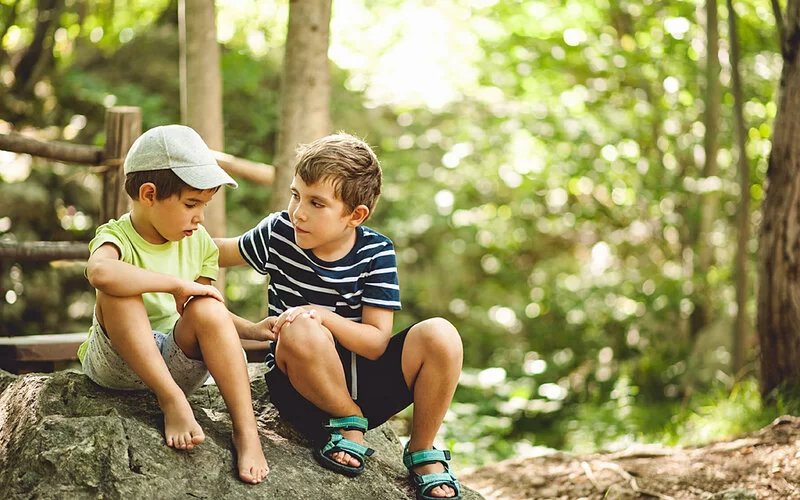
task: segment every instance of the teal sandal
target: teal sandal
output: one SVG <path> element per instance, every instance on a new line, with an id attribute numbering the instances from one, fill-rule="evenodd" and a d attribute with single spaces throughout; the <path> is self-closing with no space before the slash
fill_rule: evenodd
<path id="1" fill-rule="evenodd" d="M 461 490 L 460 485 L 454 474 L 451 472 L 447 463 L 451 458 L 449 450 L 439 450 L 435 449 L 412 452 L 408 452 L 408 444 L 406 444 L 403 455 L 403 462 L 414 482 L 416 487 L 416 496 L 417 500 L 443 500 L 439 497 L 434 497 L 429 495 L 430 491 L 437 486 L 446 485 L 452 488 L 455 492 L 454 497 L 447 497 L 447 500 L 459 500 L 461 497 Z M 437 462 L 443 463 L 445 471 L 441 473 L 437 473 L 421 475 L 413 471 L 414 466 L 436 463 Z"/>
<path id="2" fill-rule="evenodd" d="M 330 438 L 323 447 L 315 450 L 314 455 L 317 461 L 324 467 L 330 470 L 352 477 L 356 476 L 363 472 L 366 458 L 374 453 L 374 450 L 352 441 L 344 438 L 338 429 L 366 432 L 368 425 L 367 419 L 359 416 L 352 416 L 340 418 L 331 418 L 325 428 L 331 430 Z M 346 452 L 360 461 L 359 466 L 355 467 L 340 463 L 333 459 L 329 455 L 337 452 Z"/>

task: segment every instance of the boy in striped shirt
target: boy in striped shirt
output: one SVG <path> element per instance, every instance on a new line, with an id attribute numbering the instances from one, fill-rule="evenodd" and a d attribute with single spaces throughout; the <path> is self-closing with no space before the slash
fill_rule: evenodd
<path id="1" fill-rule="evenodd" d="M 381 424 L 413 402 L 415 406 L 410 437 L 403 458 L 416 484 L 420 498 L 460 498 L 460 486 L 448 467 L 449 452 L 432 448 L 434 439 L 452 399 L 462 367 L 462 343 L 454 325 L 441 318 L 427 319 L 392 336 L 393 312 L 401 307 L 394 248 L 390 239 L 363 225 L 376 205 L 383 179 L 378 159 L 366 142 L 346 134 L 335 134 L 299 148 L 288 210 L 268 215 L 257 226 L 237 238 L 214 239 L 220 250 L 219 264 L 223 267 L 245 264 L 270 277 L 268 292 L 269 316 L 256 324 L 235 316 L 234 322 L 242 338 L 260 338 L 274 342 L 267 358 L 269 395 L 283 417 L 288 419 L 317 442 L 315 456 L 322 466 L 353 477 L 363 471 L 365 458 L 374 452 L 364 445 L 364 432 Z"/>

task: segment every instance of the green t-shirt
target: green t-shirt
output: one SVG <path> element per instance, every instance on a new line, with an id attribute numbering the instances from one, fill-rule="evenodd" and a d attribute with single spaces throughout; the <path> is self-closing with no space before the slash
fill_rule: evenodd
<path id="1" fill-rule="evenodd" d="M 195 233 L 177 242 L 167 242 L 163 244 L 153 244 L 146 241 L 137 233 L 132 224 L 129 213 L 121 216 L 119 220 L 111 220 L 97 228 L 96 234 L 89 244 L 90 254 L 106 243 L 113 244 L 120 251 L 120 260 L 144 269 L 185 279 L 194 282 L 200 277 L 205 277 L 215 280 L 218 275 L 218 250 L 212 239 L 203 226 L 199 226 Z M 144 293 L 142 297 L 153 330 L 169 333 L 180 316 L 177 312 L 174 297 L 168 293 Z M 78 356 L 82 362 L 88 345 L 88 340 L 79 347 Z"/>

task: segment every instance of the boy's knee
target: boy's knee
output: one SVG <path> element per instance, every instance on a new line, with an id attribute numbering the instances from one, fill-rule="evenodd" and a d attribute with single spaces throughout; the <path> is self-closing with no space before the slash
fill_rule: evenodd
<path id="1" fill-rule="evenodd" d="M 294 356 L 313 357 L 317 349 L 329 348 L 334 345 L 333 339 L 330 333 L 325 329 L 321 327 L 317 321 L 304 316 L 300 316 L 290 323 L 283 326 L 279 336 L 279 343 L 282 350 L 290 353 Z"/>
<path id="2" fill-rule="evenodd" d="M 124 323 L 127 319 L 136 318 L 147 319 L 147 312 L 141 295 L 129 296 L 124 297 L 114 296 L 98 291 L 96 295 L 96 304 L 95 311 L 98 321 L 103 328 L 108 332 L 106 321 L 106 316 L 113 319 L 112 324 Z"/>
<path id="3" fill-rule="evenodd" d="M 426 351 L 433 351 L 444 352 L 460 357 L 463 349 L 460 335 L 454 325 L 444 318 L 437 317 L 425 320 L 415 325 L 409 333 L 413 333 L 424 346 Z"/>
<path id="4" fill-rule="evenodd" d="M 185 321 L 195 322 L 199 324 L 212 324 L 216 322 L 230 320 L 230 317 L 224 304 L 221 302 L 211 297 L 193 297 L 186 305 L 183 312 L 182 319 Z"/>

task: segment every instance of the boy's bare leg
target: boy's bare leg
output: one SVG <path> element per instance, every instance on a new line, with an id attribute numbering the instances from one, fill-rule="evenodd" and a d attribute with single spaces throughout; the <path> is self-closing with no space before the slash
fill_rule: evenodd
<path id="1" fill-rule="evenodd" d="M 166 445 L 177 449 L 188 450 L 204 441 L 205 437 L 202 429 L 196 421 L 194 415 L 185 395 L 172 377 L 153 338 L 153 334 L 141 296 L 123 297 L 111 296 L 98 291 L 96 309 L 98 320 L 106 332 L 112 344 L 129 366 L 155 394 L 164 416 Z"/>
<path id="2" fill-rule="evenodd" d="M 344 371 L 336 349 L 333 337 L 329 330 L 306 315 L 301 315 L 282 327 L 276 350 L 276 361 L 278 366 L 288 377 L 292 385 L 300 394 L 322 410 L 335 417 L 363 416 L 361 409 L 351 398 L 348 390 Z M 344 452 L 337 452 L 329 456 L 338 462 L 355 467 L 361 465 L 359 460 Z M 355 430 L 339 430 L 345 439 L 364 444 L 363 432 Z"/>
<path id="3" fill-rule="evenodd" d="M 225 305 L 215 299 L 206 297 L 196 297 L 187 304 L 181 319 L 175 327 L 176 343 L 189 357 L 203 360 L 219 388 L 232 419 L 234 445 L 236 449 L 239 476 L 243 481 L 255 484 L 260 482 L 268 475 L 269 469 L 262 447 L 253 410 L 249 376 L 240 341 Z"/>
<path id="4" fill-rule="evenodd" d="M 414 325 L 408 332 L 402 354 L 402 369 L 408 387 L 412 390 L 414 405 L 411 434 L 408 446 L 410 452 L 433 448 L 434 440 L 454 395 L 462 365 L 463 351 L 460 337 L 454 326 L 442 318 L 433 318 Z M 440 463 L 416 466 L 414 471 L 421 475 L 443 472 L 445 467 Z M 435 497 L 446 498 L 454 496 L 455 492 L 450 486 L 442 485 L 431 490 L 430 494 Z"/>

